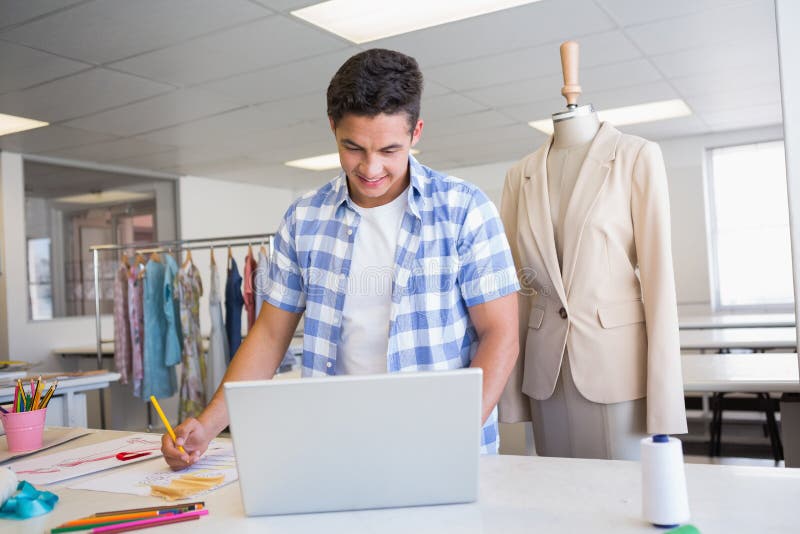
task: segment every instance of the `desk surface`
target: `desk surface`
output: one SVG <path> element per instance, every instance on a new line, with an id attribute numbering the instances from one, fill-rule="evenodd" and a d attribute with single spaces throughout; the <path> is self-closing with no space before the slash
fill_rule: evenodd
<path id="1" fill-rule="evenodd" d="M 764 354 L 691 354 L 682 356 L 682 364 L 684 392 L 800 392 L 800 378 L 798 374 L 798 358 L 796 353 L 766 353 Z"/>
<path id="2" fill-rule="evenodd" d="M 250 532 L 300 533 L 317 532 L 367 533 L 450 532 L 482 533 L 581 532 L 652 533 L 657 531 L 640 519 L 640 465 L 634 462 L 507 456 L 481 458 L 479 501 L 471 504 L 250 518 L 244 517 L 237 482 L 203 497 L 211 515 L 189 523 L 171 525 L 169 532 L 187 533 Z M 693 523 L 705 534 L 728 532 L 790 532 L 797 528 L 796 506 L 800 499 L 800 469 L 705 465 L 689 464 L 686 468 Z M 61 484 L 47 487 L 61 497 L 53 513 L 22 522 L 0 521 L 3 532 L 25 534 L 38 533 L 64 522 L 96 511 L 157 505 L 165 502 L 155 498 L 67 489 Z M 77 439 L 57 449 L 80 446 L 120 436 L 121 432 L 99 431 L 92 435 Z M 134 464 L 120 469 L 136 469 Z M 304 476 L 299 466 L 297 476 Z"/>
<path id="3" fill-rule="evenodd" d="M 741 349 L 762 350 L 771 349 L 796 350 L 797 343 L 795 327 L 783 327 L 781 328 L 732 328 L 704 330 L 680 330 L 680 345 L 682 350 L 710 350 Z"/>

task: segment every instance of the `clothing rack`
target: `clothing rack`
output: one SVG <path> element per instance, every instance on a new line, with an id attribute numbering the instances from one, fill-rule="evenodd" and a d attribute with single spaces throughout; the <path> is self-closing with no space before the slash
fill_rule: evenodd
<path id="1" fill-rule="evenodd" d="M 214 249 L 216 247 L 227 247 L 250 246 L 254 244 L 261 244 L 267 247 L 268 257 L 272 252 L 272 240 L 274 233 L 256 234 L 207 238 L 199 238 L 123 244 L 90 245 L 89 249 L 92 253 L 95 302 L 96 344 L 97 356 L 97 368 L 102 370 L 102 332 L 100 306 L 100 253 L 127 252 L 146 254 L 154 252 L 178 252 L 192 250 Z M 101 390 L 99 406 L 100 410 L 101 426 L 105 430 L 105 415 L 104 396 Z M 147 403 L 148 431 L 151 426 L 151 413 L 148 400 Z"/>

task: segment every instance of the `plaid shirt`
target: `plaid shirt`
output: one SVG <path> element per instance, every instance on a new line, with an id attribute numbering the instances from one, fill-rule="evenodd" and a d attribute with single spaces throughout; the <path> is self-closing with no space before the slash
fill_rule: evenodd
<path id="1" fill-rule="evenodd" d="M 387 362 L 387 372 L 407 372 L 462 368 L 469 366 L 477 347 L 478 338 L 467 308 L 516 292 L 519 287 L 507 240 L 495 207 L 478 188 L 459 179 L 438 173 L 420 164 L 409 156 L 410 186 L 407 190 L 408 206 L 403 216 L 395 256 Z M 288 210 L 273 241 L 273 253 L 263 291 L 264 300 L 281 309 L 295 313 L 305 312 L 302 376 L 336 375 L 337 349 L 341 334 L 341 321 L 355 237 L 361 218 L 349 196 L 346 177 L 343 171 L 336 179 L 296 200 Z M 496 407 L 482 430 L 482 453 L 496 453 L 499 446 Z"/>

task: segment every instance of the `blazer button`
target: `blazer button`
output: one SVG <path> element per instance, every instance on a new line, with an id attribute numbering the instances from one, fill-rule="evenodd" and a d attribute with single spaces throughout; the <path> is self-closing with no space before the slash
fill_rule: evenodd
<path id="1" fill-rule="evenodd" d="M 567 319 L 568 315 L 567 312 L 563 306 L 559 311 L 560 317 L 563 319 Z"/>

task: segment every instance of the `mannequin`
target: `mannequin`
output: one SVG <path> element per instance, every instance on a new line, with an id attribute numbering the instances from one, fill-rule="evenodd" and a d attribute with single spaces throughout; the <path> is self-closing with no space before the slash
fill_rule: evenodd
<path id="1" fill-rule="evenodd" d="M 561 48 L 567 110 L 553 115 L 554 135 L 545 145 L 516 165 L 507 174 L 501 213 L 518 270 L 533 273 L 527 288 L 523 279 L 520 305 L 522 378 L 509 381 L 525 393 L 516 404 L 507 397 L 515 395 L 508 388 L 501 402 L 501 421 L 520 421 L 529 403 L 538 455 L 614 459 L 639 459 L 640 441 L 647 433 L 678 433 L 686 431 L 669 232 L 669 216 L 665 172 L 657 146 L 642 139 L 622 134 L 610 125 L 600 123 L 591 105 L 578 106 L 577 43 L 567 42 Z M 653 395 L 653 407 L 648 407 L 647 396 Z M 641 284 L 636 269 L 642 270 Z"/>

